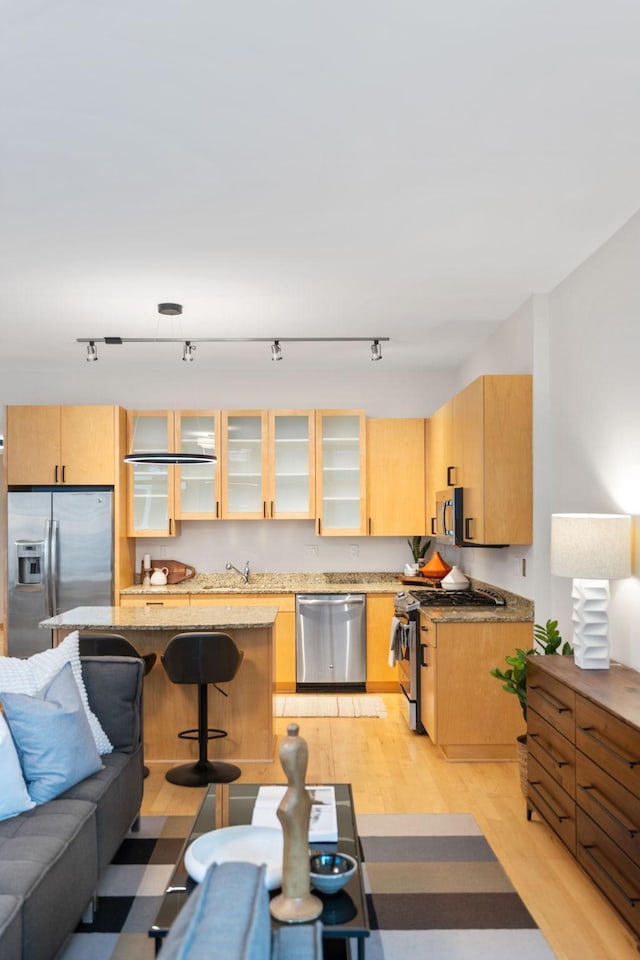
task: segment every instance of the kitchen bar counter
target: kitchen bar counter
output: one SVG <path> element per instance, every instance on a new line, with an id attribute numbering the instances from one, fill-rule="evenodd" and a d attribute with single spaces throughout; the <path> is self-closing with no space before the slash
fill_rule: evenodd
<path id="1" fill-rule="evenodd" d="M 78 607 L 41 622 L 40 627 L 54 630 L 56 644 L 75 629 L 85 634 L 118 633 L 132 642 L 140 654 L 155 652 L 159 659 L 144 681 L 144 736 L 145 762 L 163 761 L 180 762 L 198 759 L 197 741 L 178 739 L 178 731 L 196 728 L 198 723 L 198 698 L 196 686 L 170 683 L 160 659 L 171 637 L 180 632 L 205 630 L 227 632 L 244 652 L 244 659 L 234 680 L 223 686 L 229 697 L 224 697 L 213 686 L 209 687 L 209 726 L 228 730 L 229 737 L 208 742 L 210 759 L 221 759 L 241 764 L 248 762 L 272 762 L 275 750 L 273 711 L 273 627 L 278 611 L 275 606 L 225 606 L 191 607 L 186 601 L 184 606 L 158 607 Z"/>

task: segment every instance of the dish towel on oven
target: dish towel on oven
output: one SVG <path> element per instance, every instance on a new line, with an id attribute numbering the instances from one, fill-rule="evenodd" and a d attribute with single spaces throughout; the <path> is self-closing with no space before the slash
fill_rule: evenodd
<path id="1" fill-rule="evenodd" d="M 388 663 L 390 667 L 394 667 L 397 661 L 403 658 L 404 625 L 398 618 L 394 616 L 391 623 L 389 652 Z"/>

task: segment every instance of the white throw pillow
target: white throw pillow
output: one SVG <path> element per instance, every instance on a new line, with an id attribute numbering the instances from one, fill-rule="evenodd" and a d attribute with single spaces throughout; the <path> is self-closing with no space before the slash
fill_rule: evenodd
<path id="1" fill-rule="evenodd" d="M 67 662 L 71 663 L 73 673 L 99 755 L 113 752 L 113 747 L 97 718 L 90 708 L 82 674 L 82 670 L 79 653 L 79 632 L 75 631 L 67 636 L 58 646 L 33 655 L 26 659 L 7 657 L 0 657 L 0 692 L 19 693 L 34 696 L 45 687 Z"/>
<path id="2" fill-rule="evenodd" d="M 2 787 L 0 791 L 0 820 L 16 816 L 26 810 L 33 808 L 35 804 L 28 794 L 14 742 L 6 722 L 2 713 L 0 713 L 0 769 L 2 780 Z"/>

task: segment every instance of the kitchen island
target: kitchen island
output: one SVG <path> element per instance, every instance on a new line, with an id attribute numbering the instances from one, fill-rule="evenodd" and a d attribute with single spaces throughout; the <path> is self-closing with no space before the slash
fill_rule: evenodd
<path id="1" fill-rule="evenodd" d="M 224 697 L 213 687 L 209 688 L 209 726 L 228 730 L 228 738 L 209 741 L 209 757 L 237 763 L 273 761 L 275 747 L 273 711 L 273 627 L 279 608 L 271 606 L 219 606 L 77 607 L 41 622 L 40 626 L 54 631 L 54 643 L 58 643 L 72 631 L 77 630 L 82 634 L 118 633 L 132 642 L 140 654 L 155 652 L 159 660 L 144 681 L 144 738 L 145 762 L 183 762 L 197 759 L 198 751 L 197 741 L 178 739 L 178 731 L 197 728 L 198 716 L 197 688 L 193 685 L 178 685 L 170 682 L 160 661 L 161 656 L 170 638 L 181 631 L 221 631 L 229 634 L 244 653 L 244 658 L 237 675 L 231 683 L 223 686 L 230 696 Z"/>

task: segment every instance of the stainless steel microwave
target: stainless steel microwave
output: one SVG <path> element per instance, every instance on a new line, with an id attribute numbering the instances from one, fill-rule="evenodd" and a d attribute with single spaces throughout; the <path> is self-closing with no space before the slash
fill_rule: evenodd
<path id="1" fill-rule="evenodd" d="M 459 546 L 463 544 L 463 525 L 464 521 L 463 508 L 463 487 L 449 487 L 436 493 L 436 514 L 432 521 L 432 532 L 439 541 Z"/>

